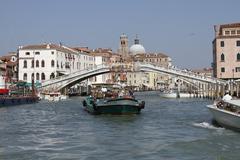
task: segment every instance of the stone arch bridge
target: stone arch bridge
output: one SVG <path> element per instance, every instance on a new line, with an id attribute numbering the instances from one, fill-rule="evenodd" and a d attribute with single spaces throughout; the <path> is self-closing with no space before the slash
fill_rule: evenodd
<path id="1" fill-rule="evenodd" d="M 179 69 L 173 68 L 167 68 L 150 64 L 136 62 L 138 63 L 133 64 L 129 64 L 119 63 L 108 65 L 103 65 L 105 64 L 94 66 L 93 68 L 89 68 L 84 70 L 80 70 L 67 75 L 60 76 L 53 79 L 47 80 L 42 82 L 42 84 L 38 89 L 41 91 L 60 91 L 64 89 L 68 88 L 74 85 L 91 77 L 92 77 L 103 74 L 113 72 L 120 72 L 125 71 L 123 72 L 133 71 L 154 72 L 159 73 L 166 74 L 179 77 L 180 78 L 196 81 L 200 84 L 198 88 L 203 88 L 210 85 L 213 90 L 219 90 L 221 86 L 225 86 L 226 82 L 222 80 L 211 77 L 202 76 L 195 73 Z M 207 87 L 208 89 L 211 87 Z"/>

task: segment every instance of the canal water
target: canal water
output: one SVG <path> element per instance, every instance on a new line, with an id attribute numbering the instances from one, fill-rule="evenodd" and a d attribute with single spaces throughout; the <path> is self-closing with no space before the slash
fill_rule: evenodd
<path id="1" fill-rule="evenodd" d="M 82 98 L 76 97 L 66 101 L 51 103 L 43 101 L 37 104 L 0 108 L 0 159 L 9 160 L 94 160 L 131 160 L 133 159 L 140 160 L 231 160 L 240 159 L 240 133 L 225 129 L 213 126 L 211 122 L 211 115 L 205 106 L 213 102 L 205 99 L 161 99 L 156 92 L 147 92 L 143 93 L 138 93 L 136 97 L 146 101 L 146 108 L 138 115 L 91 115 L 83 110 L 81 102 Z"/>

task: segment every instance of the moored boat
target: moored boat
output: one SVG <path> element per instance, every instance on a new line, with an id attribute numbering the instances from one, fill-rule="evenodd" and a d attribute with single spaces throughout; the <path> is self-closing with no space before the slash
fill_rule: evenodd
<path id="1" fill-rule="evenodd" d="M 165 98 L 187 98 L 191 97 L 191 94 L 186 92 L 181 92 L 181 90 L 178 94 L 177 90 L 166 90 L 159 93 L 160 97 Z"/>
<path id="2" fill-rule="evenodd" d="M 39 94 L 41 95 L 39 97 L 44 100 L 56 102 L 61 100 L 65 100 L 69 98 L 67 97 L 69 96 L 63 95 L 59 92 L 44 92 Z"/>
<path id="3" fill-rule="evenodd" d="M 16 105 L 27 104 L 35 103 L 39 101 L 39 97 L 36 94 L 34 85 L 32 85 L 31 91 L 29 87 L 29 86 L 26 85 L 26 82 L 17 82 L 17 83 L 11 86 L 8 87 L 11 89 L 3 88 L 5 89 L 0 89 L 0 107 L 3 107 Z M 34 84 L 33 82 L 32 84 Z"/>
<path id="4" fill-rule="evenodd" d="M 240 100 L 229 100 L 227 101 L 221 101 L 212 105 L 207 105 L 207 107 L 210 111 L 212 114 L 214 120 L 220 125 L 226 128 L 232 129 L 240 131 Z"/>
<path id="5" fill-rule="evenodd" d="M 4 96 L 0 97 L 0 107 L 10 106 L 17 105 L 26 104 L 30 104 L 35 103 L 39 101 L 39 97 L 35 96 L 31 96 L 31 95 L 29 96 Z"/>

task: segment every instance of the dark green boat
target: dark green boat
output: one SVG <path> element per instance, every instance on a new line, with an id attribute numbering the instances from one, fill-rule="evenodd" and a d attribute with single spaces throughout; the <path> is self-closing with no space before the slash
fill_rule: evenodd
<path id="1" fill-rule="evenodd" d="M 122 97 L 112 98 L 100 99 L 96 99 L 90 96 L 91 97 L 87 97 L 83 102 L 84 109 L 89 112 L 93 114 L 139 114 L 141 111 L 145 106 L 145 102 L 143 101 L 136 100 L 135 98 L 131 97 Z"/>

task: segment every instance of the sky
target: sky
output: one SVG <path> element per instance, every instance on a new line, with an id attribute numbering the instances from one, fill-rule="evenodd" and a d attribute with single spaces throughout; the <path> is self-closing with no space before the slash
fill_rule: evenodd
<path id="1" fill-rule="evenodd" d="M 59 44 L 60 42 L 67 46 L 72 46 L 89 47 L 90 49 L 101 48 L 112 48 L 115 53 L 119 46 L 119 37 L 123 32 L 128 36 L 130 47 L 133 43 L 136 35 L 137 34 L 141 44 L 145 47 L 146 52 L 150 52 L 163 53 L 171 57 L 173 65 L 183 68 L 194 69 L 206 67 L 210 67 L 212 60 L 212 41 L 214 38 L 214 25 L 240 22 L 239 10 L 240 0 L 148 0 L 66 0 L 0 0 L 0 56 L 9 52 L 17 50 L 18 46 L 23 46 L 32 44 L 53 43 Z"/>

